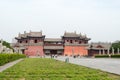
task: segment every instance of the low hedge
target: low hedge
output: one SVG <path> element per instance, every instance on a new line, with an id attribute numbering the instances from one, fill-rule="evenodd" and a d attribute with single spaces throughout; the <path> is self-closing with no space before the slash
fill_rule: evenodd
<path id="1" fill-rule="evenodd" d="M 16 60 L 22 58 L 26 57 L 26 56 L 22 54 L 18 54 L 16 53 L 12 54 L 0 53 L 0 66 L 5 64 L 6 63 Z"/>
<path id="2" fill-rule="evenodd" d="M 114 54 L 116 55 L 111 55 L 111 58 L 120 58 L 120 54 Z"/>
<path id="3" fill-rule="evenodd" d="M 105 54 L 107 55 L 95 55 L 95 58 L 120 58 L 120 54 L 113 54 L 115 55 L 111 54 L 109 55 Z"/>

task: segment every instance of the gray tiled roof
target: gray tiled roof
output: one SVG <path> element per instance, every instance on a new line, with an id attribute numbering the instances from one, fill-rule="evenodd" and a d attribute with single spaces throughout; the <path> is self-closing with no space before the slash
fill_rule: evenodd
<path id="1" fill-rule="evenodd" d="M 16 36 L 17 39 L 26 38 L 27 36 L 32 37 L 42 37 L 42 32 L 31 32 L 31 31 L 28 33 L 24 32 L 24 34 L 20 34 L 20 32 L 17 38 Z"/>
<path id="2" fill-rule="evenodd" d="M 77 37 L 83 39 L 90 39 L 86 37 L 88 36 L 84 35 L 80 34 L 82 33 L 78 34 L 75 32 L 70 32 L 72 33 L 68 32 L 65 32 L 63 37 Z"/>
<path id="3" fill-rule="evenodd" d="M 61 42 L 63 40 L 59 38 L 45 38 L 45 40 L 43 41 L 50 42 Z"/>
<path id="4" fill-rule="evenodd" d="M 89 47 L 89 50 L 91 45 L 92 45 L 92 49 L 110 49 L 110 48 L 112 44 L 110 43 L 104 43 L 101 42 L 97 43 L 91 43 Z"/>
<path id="5" fill-rule="evenodd" d="M 42 36 L 42 32 L 30 32 L 28 36 L 35 37 L 41 37 Z"/>
<path id="6" fill-rule="evenodd" d="M 79 35 L 74 32 L 73 33 L 65 32 L 64 35 L 64 37 L 80 37 L 80 35 Z"/>

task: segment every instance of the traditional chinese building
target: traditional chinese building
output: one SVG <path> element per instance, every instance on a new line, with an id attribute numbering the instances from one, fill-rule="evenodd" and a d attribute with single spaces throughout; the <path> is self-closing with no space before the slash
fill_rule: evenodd
<path id="1" fill-rule="evenodd" d="M 70 32 L 65 32 L 64 35 L 60 38 L 45 38 L 45 35 L 42 34 L 42 32 L 34 32 L 30 31 L 29 33 L 24 32 L 24 34 L 20 34 L 19 32 L 18 37 L 15 37 L 16 41 L 17 39 L 17 43 L 15 43 L 13 47 L 14 47 L 15 52 L 17 52 L 25 54 L 29 56 L 37 56 L 50 55 L 52 54 L 57 55 L 55 54 L 60 55 L 69 55 L 67 56 L 79 55 L 81 56 L 88 55 L 88 51 L 87 47 L 89 46 L 88 43 L 88 42 L 90 39 L 89 37 L 88 39 L 86 35 L 78 34 L 76 32 L 68 33 Z"/>
<path id="2" fill-rule="evenodd" d="M 63 37 L 62 35 L 62 38 L 64 42 L 64 55 L 70 55 L 68 56 L 76 55 L 85 56 L 83 55 L 88 55 L 88 50 L 85 48 L 88 47 L 88 42 L 90 39 L 89 37 L 88 39 L 86 35 L 76 34 L 76 32 L 72 33 L 65 32 L 64 35 Z"/>
<path id="3" fill-rule="evenodd" d="M 31 31 L 28 33 L 24 32 L 24 34 L 20 34 L 20 32 L 17 38 L 16 36 L 15 38 L 17 41 L 17 43 L 15 45 L 15 51 L 21 53 L 23 53 L 29 56 L 33 56 L 37 55 L 41 56 L 44 55 L 43 49 L 44 43 L 45 35 L 42 35 L 42 32 L 31 32 Z"/>
<path id="4" fill-rule="evenodd" d="M 99 42 L 97 43 L 91 43 L 88 48 L 88 56 L 101 55 L 107 54 L 111 54 L 110 48 L 112 44 L 111 43 L 107 43 Z"/>

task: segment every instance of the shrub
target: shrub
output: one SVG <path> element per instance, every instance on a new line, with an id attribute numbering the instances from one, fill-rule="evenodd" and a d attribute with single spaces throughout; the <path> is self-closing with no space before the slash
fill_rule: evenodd
<path id="1" fill-rule="evenodd" d="M 116 55 L 111 55 L 111 58 L 120 58 L 120 54 L 114 54 Z"/>
<path id="2" fill-rule="evenodd" d="M 1 53 L 0 56 L 0 66 L 4 64 L 18 59 L 23 58 L 26 56 L 22 54 L 16 54 L 18 53 L 11 54 Z"/>
<path id="3" fill-rule="evenodd" d="M 111 54 L 110 56 L 106 54 L 107 55 L 95 55 L 95 58 L 110 58 L 108 57 L 113 58 L 120 58 L 120 54 L 113 54 L 115 55 Z"/>

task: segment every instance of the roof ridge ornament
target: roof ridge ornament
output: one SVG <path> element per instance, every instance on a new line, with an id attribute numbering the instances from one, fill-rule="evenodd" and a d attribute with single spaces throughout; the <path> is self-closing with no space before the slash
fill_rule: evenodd
<path id="1" fill-rule="evenodd" d="M 73 32 L 76 34 L 76 31 Z"/>
<path id="2" fill-rule="evenodd" d="M 82 34 L 80 32 L 79 36 L 82 37 Z"/>
<path id="3" fill-rule="evenodd" d="M 85 33 L 84 37 L 85 35 L 85 39 L 87 37 Z"/>
<path id="4" fill-rule="evenodd" d="M 22 36 L 21 35 L 21 33 L 19 31 L 18 37 Z"/>
<path id="5" fill-rule="evenodd" d="M 67 33 L 65 29 L 64 35 L 67 35 L 65 34 Z"/>
<path id="6" fill-rule="evenodd" d="M 24 34 L 26 34 L 26 31 L 24 31 Z"/>
<path id="7" fill-rule="evenodd" d="M 40 32 L 42 33 L 42 29 Z"/>
<path id="8" fill-rule="evenodd" d="M 30 34 L 32 32 L 30 29 Z"/>

